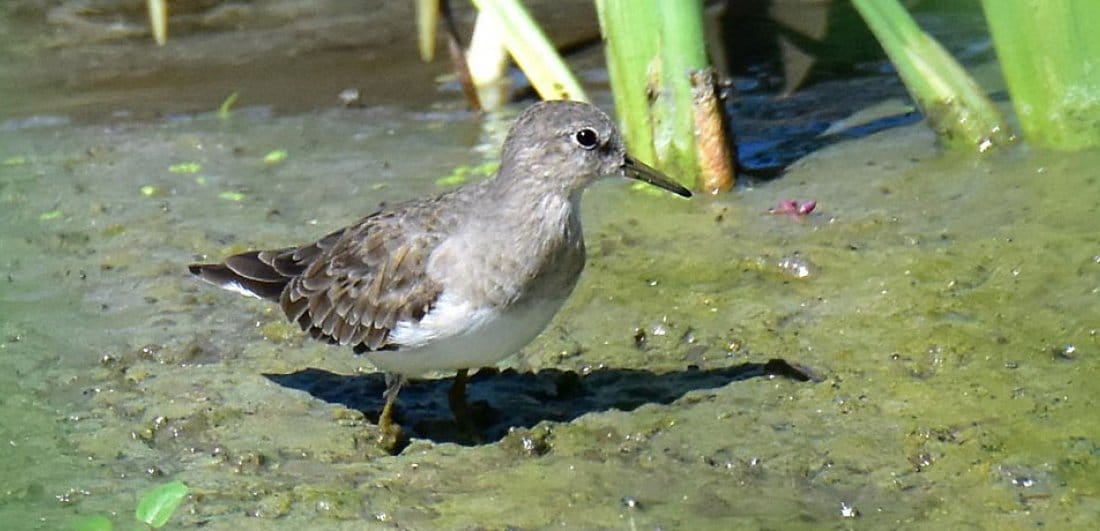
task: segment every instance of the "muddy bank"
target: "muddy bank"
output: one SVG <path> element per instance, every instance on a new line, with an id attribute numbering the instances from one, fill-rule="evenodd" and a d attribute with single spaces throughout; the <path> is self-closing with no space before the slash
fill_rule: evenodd
<path id="1" fill-rule="evenodd" d="M 981 161 L 941 155 L 920 124 L 828 148 L 800 162 L 782 179 L 725 197 L 682 202 L 632 193 L 619 182 L 597 186 L 584 200 L 591 259 L 578 291 L 551 327 L 501 374 L 476 377 L 471 392 L 493 418 L 521 418 L 517 429 L 494 428 L 488 443 L 469 447 L 449 443 L 442 396 L 449 374 L 401 398 L 420 435 L 399 457 L 384 456 L 370 442 L 378 376 L 348 353 L 304 340 L 268 306 L 196 285 L 181 266 L 196 258 L 304 240 L 353 219 L 380 202 L 437 191 L 456 165 L 481 165 L 502 132 L 469 115 L 347 110 L 290 117 L 259 116 L 119 127 L 104 141 L 101 128 L 38 129 L 4 136 L 4 234 L 5 382 L 5 439 L 13 442 L 4 466 L 11 481 L 0 504 L 6 520 L 58 526 L 77 515 L 103 513 L 125 522 L 137 493 L 167 478 L 180 478 L 195 489 L 174 522 L 218 528 L 320 525 L 331 527 L 566 527 L 829 526 L 895 526 L 924 521 L 955 525 L 1074 525 L 1094 516 L 1097 424 L 1090 422 L 1097 324 L 1091 318 L 1097 280 L 1096 240 L 1088 212 L 1095 210 L 1094 155 L 1054 156 L 1020 149 Z M 801 382 L 741 370 L 777 357 L 811 368 L 823 381 Z M 818 208 L 805 219 L 767 213 L 786 198 L 817 200 Z M 262 161 L 273 148 L 290 154 L 277 165 Z M 193 174 L 172 172 L 184 163 L 201 167 Z"/>

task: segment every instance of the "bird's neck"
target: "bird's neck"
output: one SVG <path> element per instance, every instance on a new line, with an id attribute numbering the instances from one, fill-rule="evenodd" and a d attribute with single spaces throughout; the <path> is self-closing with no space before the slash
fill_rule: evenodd
<path id="1" fill-rule="evenodd" d="M 579 216 L 580 192 L 572 195 L 553 193 L 530 194 L 520 190 L 492 200 L 482 194 L 476 194 L 480 199 L 469 204 L 473 214 L 456 233 L 455 242 L 478 240 L 479 256 L 463 260 L 462 265 L 464 278 L 472 279 L 465 287 L 470 293 L 465 295 L 505 306 L 517 303 L 524 297 L 538 295 L 564 299 L 574 284 L 584 263 L 584 245 Z M 553 293 L 541 293 L 549 289 Z"/>
<path id="2" fill-rule="evenodd" d="M 581 194 L 580 190 L 572 192 L 558 189 L 538 189 L 541 183 L 532 184 L 528 181 L 515 180 L 508 182 L 487 184 L 486 188 L 493 192 L 481 195 L 482 200 L 476 209 L 481 217 L 501 230 L 512 231 L 531 239 L 544 240 L 559 237 L 566 231 L 579 230 L 579 211 Z"/>

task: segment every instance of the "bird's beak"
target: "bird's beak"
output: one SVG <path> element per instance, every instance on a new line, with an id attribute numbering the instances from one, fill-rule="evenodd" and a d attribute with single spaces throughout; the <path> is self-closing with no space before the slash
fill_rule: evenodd
<path id="1" fill-rule="evenodd" d="M 686 188 L 677 183 L 656 169 L 641 162 L 626 154 L 622 168 L 625 176 L 651 184 L 686 198 L 691 197 L 692 193 Z"/>

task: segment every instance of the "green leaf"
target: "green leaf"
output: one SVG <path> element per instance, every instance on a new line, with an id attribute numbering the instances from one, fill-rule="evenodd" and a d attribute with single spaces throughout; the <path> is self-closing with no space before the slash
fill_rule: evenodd
<path id="1" fill-rule="evenodd" d="M 271 165 L 276 164 L 285 160 L 288 156 L 288 152 L 283 149 L 278 149 L 270 152 L 265 155 L 263 159 L 266 164 Z"/>
<path id="2" fill-rule="evenodd" d="M 144 494 L 139 501 L 135 514 L 136 519 L 154 528 L 159 528 L 164 525 L 188 494 L 189 488 L 182 482 L 177 480 L 156 487 Z"/>
<path id="3" fill-rule="evenodd" d="M 899 0 L 853 0 L 852 4 L 866 22 L 868 27 L 879 41 L 913 99 L 922 110 L 928 124 L 945 143 L 983 153 L 991 147 L 1009 144 L 1011 137 L 1007 124 L 985 92 L 955 59 L 932 37 L 920 28 Z M 1013 38 L 1021 34 L 1015 30 Z"/>
<path id="4" fill-rule="evenodd" d="M 172 173 L 186 173 L 191 174 L 198 173 L 202 168 L 201 164 L 193 162 L 189 162 L 187 163 L 183 163 L 171 165 L 168 170 Z"/>

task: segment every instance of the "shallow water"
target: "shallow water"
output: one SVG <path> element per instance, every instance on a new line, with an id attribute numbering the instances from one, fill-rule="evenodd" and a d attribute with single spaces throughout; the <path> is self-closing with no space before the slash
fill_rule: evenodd
<path id="1" fill-rule="evenodd" d="M 507 121 L 442 110 L 427 113 L 375 108 L 277 117 L 246 108 L 227 120 L 205 115 L 166 123 L 0 130 L 0 255 L 5 269 L 0 291 L 0 440 L 9 444 L 1 460 L 0 521 L 13 528 L 59 528 L 85 515 L 104 514 L 127 527 L 138 494 L 168 479 L 182 479 L 193 491 L 172 522 L 215 529 L 284 527 L 517 528 L 1085 527 L 1100 514 L 1100 421 L 1095 420 L 1100 276 L 1098 154 L 1050 154 L 1019 147 L 978 161 L 937 151 L 931 134 L 919 123 L 828 148 L 800 161 L 782 179 L 718 198 L 651 197 L 613 181 L 596 186 L 584 199 L 590 261 L 578 290 L 549 329 L 501 374 L 476 376 L 470 394 L 481 404 L 486 444 L 454 445 L 444 400 L 449 374 L 414 386 L 401 396 L 402 420 L 417 436 L 400 456 L 386 456 L 369 441 L 380 402 L 380 377 L 348 352 L 303 340 L 269 305 L 202 286 L 186 275 L 186 263 L 251 248 L 298 243 L 354 220 L 381 203 L 439 191 L 454 168 L 491 162 Z M 817 383 L 765 376 L 758 365 L 780 357 L 820 377 Z M 817 209 L 805 220 L 766 212 L 785 198 L 817 200 Z M 266 154 L 282 149 L 286 160 L 265 163 Z"/>

